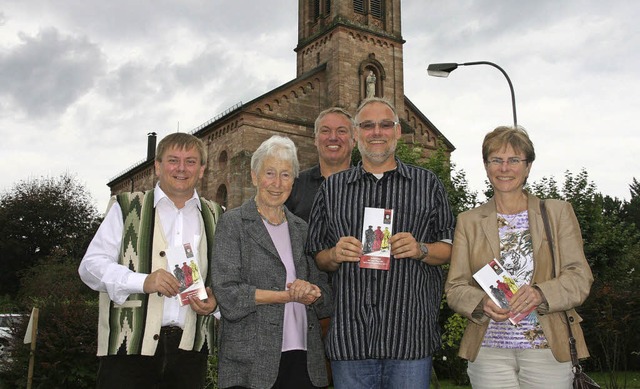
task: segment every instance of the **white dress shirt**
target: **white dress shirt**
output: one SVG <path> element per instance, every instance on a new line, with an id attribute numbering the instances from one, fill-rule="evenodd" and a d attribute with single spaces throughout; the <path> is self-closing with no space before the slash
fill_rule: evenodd
<path id="1" fill-rule="evenodd" d="M 107 293 L 112 301 L 117 304 L 123 304 L 130 294 L 139 293 L 144 293 L 143 289 L 144 281 L 148 275 L 131 271 L 128 267 L 118 263 L 121 247 L 123 228 L 124 228 L 121 208 L 117 202 L 110 209 L 89 246 L 79 268 L 79 274 L 84 283 L 94 290 Z M 195 190 L 192 198 L 188 200 L 183 208 L 178 209 L 157 184 L 154 190 L 154 207 L 162 227 L 165 239 L 171 247 L 190 243 L 196 257 L 201 237 L 201 218 L 199 197 Z M 162 325 L 184 326 L 186 310 L 191 308 L 187 305 L 180 307 L 177 297 L 164 299 L 164 307 Z"/>

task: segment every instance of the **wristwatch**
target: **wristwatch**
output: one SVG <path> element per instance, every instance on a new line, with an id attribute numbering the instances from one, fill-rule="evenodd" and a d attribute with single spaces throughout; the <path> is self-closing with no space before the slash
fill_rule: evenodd
<path id="1" fill-rule="evenodd" d="M 428 256 L 429 250 L 426 243 L 420 243 L 419 245 L 421 253 L 419 257 L 417 259 L 421 261 L 425 259 Z"/>

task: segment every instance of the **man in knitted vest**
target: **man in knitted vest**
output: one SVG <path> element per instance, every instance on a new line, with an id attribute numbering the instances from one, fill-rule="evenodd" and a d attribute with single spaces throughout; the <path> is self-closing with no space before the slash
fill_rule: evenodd
<path id="1" fill-rule="evenodd" d="M 154 189 L 146 192 L 124 193 L 112 197 L 104 220 L 88 248 L 79 268 L 80 278 L 91 288 L 100 292 L 100 314 L 98 332 L 98 353 L 100 364 L 97 380 L 97 388 L 200 388 L 204 386 L 207 368 L 207 356 L 214 347 L 214 318 L 212 314 L 217 308 L 217 301 L 208 285 L 209 261 L 216 223 L 223 210 L 219 205 L 198 196 L 195 187 L 203 176 L 207 160 L 205 146 L 197 137 L 183 133 L 175 133 L 167 136 L 159 142 L 155 159 L 155 171 L 159 181 Z M 207 299 L 191 297 L 189 303 L 181 306 L 178 296 L 180 283 L 173 274 L 167 259 L 178 250 L 186 250 L 196 261 L 207 288 Z"/>

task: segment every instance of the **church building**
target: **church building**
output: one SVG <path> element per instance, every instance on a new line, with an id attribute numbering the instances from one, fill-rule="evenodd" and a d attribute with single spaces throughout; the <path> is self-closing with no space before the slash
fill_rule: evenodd
<path id="1" fill-rule="evenodd" d="M 290 137 L 297 144 L 301 170 L 317 164 L 317 153 L 313 141 L 313 126 L 317 114 L 330 106 L 340 106 L 353 114 L 360 102 L 367 97 L 374 96 L 386 99 L 396 107 L 402 127 L 403 138 L 406 143 L 419 145 L 425 149 L 425 158 L 443 142 L 448 153 L 455 148 L 404 94 L 403 63 L 403 40 L 401 32 L 401 0 L 298 0 L 298 42 L 295 50 L 297 58 L 296 78 L 246 103 L 239 104 L 192 131 L 194 135 L 204 140 L 208 153 L 207 169 L 197 189 L 199 194 L 230 208 L 237 207 L 254 195 L 250 172 L 250 156 L 262 142 L 274 134 Z M 157 136 L 149 134 L 147 159 L 110 181 L 111 194 L 152 189 L 156 182 L 153 161 Z"/>

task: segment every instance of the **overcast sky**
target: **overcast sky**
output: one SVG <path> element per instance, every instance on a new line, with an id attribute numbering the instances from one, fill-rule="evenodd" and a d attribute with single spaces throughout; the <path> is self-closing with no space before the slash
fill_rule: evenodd
<path id="1" fill-rule="evenodd" d="M 3 0 L 0 13 L 0 191 L 7 191 L 19 180 L 73 173 L 89 190 L 99 211 L 104 211 L 109 194 L 107 181 L 146 157 L 147 133 L 153 131 L 161 137 L 177 130 L 188 132 L 239 102 L 247 102 L 296 77 L 297 0 L 155 0 L 139 1 Z M 486 186 L 480 148 L 483 136 L 498 125 L 513 124 L 509 87 L 502 73 L 489 66 L 460 67 L 446 79 L 427 77 L 426 66 L 435 62 L 492 61 L 505 69 L 514 84 L 519 124 L 528 130 L 538 153 L 529 182 L 552 176 L 561 184 L 567 170 L 577 175 L 584 168 L 601 193 L 629 200 L 629 185 L 634 177 L 640 180 L 640 126 L 632 117 L 640 106 L 640 2 L 591 0 L 479 1 L 404 0 L 402 6 L 405 94 L 457 148 L 452 157 L 457 169 L 466 172 L 471 189 L 481 192 Z"/>

